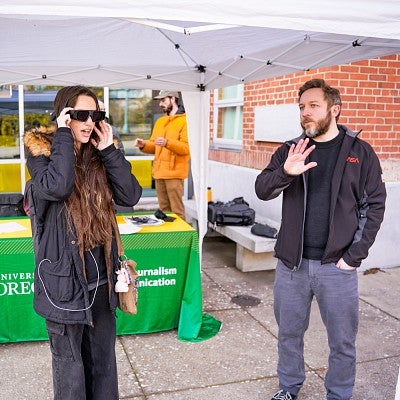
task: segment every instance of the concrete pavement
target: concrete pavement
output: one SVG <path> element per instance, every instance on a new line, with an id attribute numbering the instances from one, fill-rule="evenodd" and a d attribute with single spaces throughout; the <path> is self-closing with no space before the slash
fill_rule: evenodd
<path id="1" fill-rule="evenodd" d="M 179 342 L 175 331 L 118 337 L 117 346 L 120 392 L 120 399 L 150 400 L 269 400 L 278 387 L 276 372 L 277 352 L 277 327 L 274 319 L 272 305 L 273 301 L 272 294 L 274 271 L 266 271 L 242 273 L 234 267 L 235 248 L 233 243 L 221 238 L 210 237 L 204 240 L 203 267 L 203 309 L 222 321 L 223 325 L 220 333 L 213 338 L 203 342 L 195 343 Z M 367 274 L 359 273 L 360 299 L 360 325 L 357 346 L 358 355 L 356 383 L 353 400 L 373 400 L 394 399 L 400 360 L 400 267 Z M 0 400 L 43 400 L 52 399 L 51 371 L 51 359 L 47 342 L 0 344 Z M 317 308 L 314 303 L 305 345 L 305 359 L 307 371 L 307 378 L 298 400 L 323 400 L 325 396 L 323 379 L 327 363 L 327 344 L 325 332 Z M 262 301 L 258 305 L 242 307 L 231 300 L 238 296 L 251 296 Z"/>

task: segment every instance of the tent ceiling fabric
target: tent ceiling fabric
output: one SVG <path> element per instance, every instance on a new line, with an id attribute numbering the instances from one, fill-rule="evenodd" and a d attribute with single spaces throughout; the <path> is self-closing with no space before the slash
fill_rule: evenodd
<path id="1" fill-rule="evenodd" d="M 176 1 L 167 3 L 151 1 L 138 5 L 127 5 L 127 1 L 97 1 L 95 8 L 90 1 L 21 1 L 15 0 L 8 4 L 4 1 L 0 6 L 0 31 L 1 37 L 0 84 L 68 85 L 77 83 L 93 86 L 124 87 L 128 88 L 175 89 L 189 91 L 207 90 L 327 66 L 351 62 L 400 52 L 400 3 L 396 1 L 352 1 L 351 6 L 343 1 L 319 3 L 317 13 L 314 3 L 303 1 L 281 1 L 279 10 L 263 1 L 255 1 L 250 11 L 237 1 L 199 2 Z"/>
<path id="2" fill-rule="evenodd" d="M 186 26 L 192 26 L 191 22 L 233 24 L 237 25 L 267 27 L 279 29 L 294 29 L 318 32 L 335 32 L 360 36 L 365 36 L 400 39 L 399 23 L 400 7 L 398 0 L 348 0 L 321 0 L 317 3 L 309 0 L 282 0 L 278 3 L 261 0 L 254 0 L 249 3 L 238 0 L 203 0 L 199 1 L 177 0 L 170 1 L 148 0 L 141 2 L 118 0 L 109 1 L 103 0 L 97 0 L 94 4 L 92 0 L 31 0 L 2 0 L 0 6 L 0 14 L 22 14 L 48 16 L 81 16 L 148 19 L 161 20 L 176 20 L 187 21 Z"/>

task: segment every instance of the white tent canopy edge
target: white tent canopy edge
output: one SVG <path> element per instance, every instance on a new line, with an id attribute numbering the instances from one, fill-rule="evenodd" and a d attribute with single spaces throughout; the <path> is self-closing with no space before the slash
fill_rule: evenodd
<path id="1" fill-rule="evenodd" d="M 399 23 L 400 9 L 398 0 L 390 0 L 378 1 L 374 0 L 330 1 L 322 0 L 317 3 L 309 0 L 283 0 L 278 3 L 255 0 L 250 3 L 246 3 L 240 0 L 221 0 L 217 2 L 212 0 L 193 1 L 179 0 L 164 2 L 157 0 L 149 0 L 144 3 L 130 2 L 123 0 L 115 0 L 111 1 L 99 0 L 94 4 L 92 0 L 71 0 L 67 2 L 54 0 L 13 0 L 11 1 L 2 1 L 0 5 L 0 14 L 21 14 L 47 16 L 80 16 L 166 20 L 173 20 L 187 21 L 187 27 L 191 22 L 216 23 L 249 26 L 267 27 L 279 29 L 291 29 L 321 32 L 331 32 L 385 38 L 400 39 Z"/>

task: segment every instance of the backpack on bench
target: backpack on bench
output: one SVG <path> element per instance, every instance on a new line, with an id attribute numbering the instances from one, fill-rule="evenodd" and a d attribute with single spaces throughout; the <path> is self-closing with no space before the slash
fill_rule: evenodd
<path id="1" fill-rule="evenodd" d="M 229 225 L 244 226 L 253 225 L 255 221 L 255 210 L 249 207 L 249 205 L 242 197 L 238 197 L 230 201 L 225 203 L 220 201 L 216 202 L 208 202 L 208 221 L 216 225 Z"/>

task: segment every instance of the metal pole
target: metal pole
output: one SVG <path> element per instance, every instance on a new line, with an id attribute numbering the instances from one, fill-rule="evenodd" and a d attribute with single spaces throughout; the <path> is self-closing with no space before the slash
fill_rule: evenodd
<path id="1" fill-rule="evenodd" d="M 122 131 L 125 133 L 129 133 L 129 125 L 128 116 L 129 98 L 129 89 L 126 89 L 125 91 L 126 95 L 125 100 L 125 106 L 124 119 L 124 123 Z"/>
<path id="2" fill-rule="evenodd" d="M 109 117 L 110 110 L 109 109 L 109 87 L 104 87 L 103 90 L 103 100 L 105 107 L 106 112 L 108 117 Z"/>
<path id="3" fill-rule="evenodd" d="M 18 85 L 18 98 L 19 120 L 19 133 L 20 163 L 20 172 L 21 188 L 21 192 L 24 193 L 25 187 L 26 176 L 25 171 L 25 159 L 23 139 L 24 131 L 25 128 L 24 123 L 24 85 Z"/>

